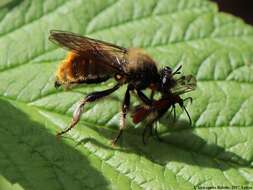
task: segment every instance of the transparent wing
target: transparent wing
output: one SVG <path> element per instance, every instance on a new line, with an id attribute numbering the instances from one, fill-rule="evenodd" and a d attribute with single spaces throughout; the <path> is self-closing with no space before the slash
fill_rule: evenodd
<path id="1" fill-rule="evenodd" d="M 178 95 L 186 93 L 196 89 L 196 78 L 192 75 L 185 75 L 187 76 L 183 76 L 176 80 L 176 84 L 171 90 L 172 93 Z"/>
<path id="2" fill-rule="evenodd" d="M 106 42 L 86 37 L 82 36 L 69 32 L 62 31 L 56 30 L 51 30 L 50 33 L 49 40 L 56 44 L 74 52 L 75 53 L 80 55 L 87 54 L 88 53 L 92 59 L 95 59 L 94 63 L 101 61 L 101 60 L 107 64 L 114 69 L 119 71 L 123 71 L 126 63 L 125 56 L 125 55 L 128 51 L 126 48 L 122 47 Z"/>

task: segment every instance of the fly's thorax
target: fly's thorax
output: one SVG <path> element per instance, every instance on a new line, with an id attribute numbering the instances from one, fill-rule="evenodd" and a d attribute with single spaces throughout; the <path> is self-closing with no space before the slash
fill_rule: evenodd
<path id="1" fill-rule="evenodd" d="M 132 49 L 129 49 L 127 57 L 128 63 L 126 67 L 126 72 L 128 75 L 128 80 L 129 80 L 136 84 L 134 85 L 138 88 L 144 88 L 148 87 L 151 82 L 155 82 L 159 76 L 157 69 L 157 67 L 155 61 L 146 53 L 141 49 L 134 48 L 130 48 Z"/>
<path id="2" fill-rule="evenodd" d="M 137 48 L 130 48 L 128 51 L 127 59 L 128 61 L 127 68 L 127 72 L 144 71 L 149 70 L 155 72 L 157 72 L 157 69 L 155 61 L 146 53 L 145 54 L 144 50 Z"/>

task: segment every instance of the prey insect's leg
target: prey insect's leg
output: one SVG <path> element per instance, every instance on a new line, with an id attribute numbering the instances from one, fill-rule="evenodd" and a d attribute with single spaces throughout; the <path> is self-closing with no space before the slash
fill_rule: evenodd
<path id="1" fill-rule="evenodd" d="M 180 104 L 181 107 L 186 113 L 188 117 L 190 126 L 192 125 L 192 121 L 189 113 L 183 103 Z M 193 100 L 192 97 L 188 97 L 184 99 L 183 98 L 183 102 L 187 100 L 191 100 L 190 101 L 191 104 Z"/>
<path id="2" fill-rule="evenodd" d="M 98 92 L 94 92 L 87 95 L 79 104 L 75 110 L 73 114 L 72 121 L 69 127 L 62 131 L 58 133 L 57 132 L 57 136 L 60 136 L 65 133 L 72 129 L 79 121 L 82 113 L 83 112 L 83 108 L 85 104 L 89 102 L 93 102 L 99 99 L 109 95 L 110 94 L 117 90 L 120 86 L 119 83 L 112 88 L 102 91 Z"/>
<path id="3" fill-rule="evenodd" d="M 167 108 L 160 110 L 158 113 L 156 118 L 154 118 L 153 123 L 156 125 L 152 128 L 154 129 L 154 133 L 156 137 L 159 141 L 163 141 L 160 137 L 158 132 L 157 127 L 158 126 L 156 122 L 167 112 L 168 108 Z"/>
<path id="4" fill-rule="evenodd" d="M 146 145 L 146 140 L 145 139 L 147 132 L 149 132 L 148 136 L 149 135 L 151 134 L 152 136 L 152 131 L 153 123 L 152 122 L 148 124 L 147 124 L 144 129 L 142 135 L 142 140 L 144 145 Z"/>
<path id="5" fill-rule="evenodd" d="M 184 105 L 180 107 L 182 107 L 182 108 L 186 113 L 188 117 L 189 121 L 189 125 L 191 126 L 192 125 L 192 121 L 189 113 Z"/>
<path id="6" fill-rule="evenodd" d="M 163 141 L 162 140 L 159 136 L 157 129 L 157 124 L 155 127 L 154 125 L 167 111 L 170 108 L 168 107 L 160 110 L 159 110 L 155 117 L 146 125 L 148 126 L 145 126 L 142 136 L 143 142 L 143 144 L 146 144 L 145 139 L 145 134 L 146 134 L 148 129 L 152 130 L 150 132 L 151 135 L 153 135 L 152 129 L 153 131 L 154 129 L 154 134 L 157 138 L 159 141 Z"/>
<path id="7" fill-rule="evenodd" d="M 188 100 L 190 100 L 190 103 L 192 103 L 193 99 L 192 97 L 188 97 L 182 100 L 184 101 L 184 102 Z"/>
<path id="8" fill-rule="evenodd" d="M 120 117 L 120 128 L 116 137 L 112 140 L 112 143 L 114 146 L 122 134 L 124 129 L 125 129 L 126 126 L 125 121 L 126 117 L 130 104 L 130 91 L 132 88 L 128 85 L 125 95 L 124 100 L 122 106 Z"/>

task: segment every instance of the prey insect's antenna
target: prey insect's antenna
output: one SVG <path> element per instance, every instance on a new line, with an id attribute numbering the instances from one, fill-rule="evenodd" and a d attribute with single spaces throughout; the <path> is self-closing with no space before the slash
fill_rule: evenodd
<path id="1" fill-rule="evenodd" d="M 182 65 L 181 65 L 176 69 L 177 70 L 172 73 L 173 75 L 177 74 L 181 74 L 182 73 L 178 71 L 182 68 Z"/>
<path id="2" fill-rule="evenodd" d="M 188 97 L 182 100 L 185 101 L 190 100 L 190 103 L 192 103 L 193 99 L 192 97 Z"/>

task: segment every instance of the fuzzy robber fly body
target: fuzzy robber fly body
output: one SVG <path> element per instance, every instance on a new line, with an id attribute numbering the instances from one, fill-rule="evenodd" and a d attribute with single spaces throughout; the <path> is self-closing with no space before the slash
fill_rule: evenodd
<path id="1" fill-rule="evenodd" d="M 109 89 L 103 91 L 93 92 L 89 94 L 82 100 L 74 111 L 71 124 L 64 130 L 58 133 L 57 135 L 61 135 L 67 132 L 79 122 L 85 103 L 93 102 L 109 95 L 121 87 L 122 85 L 127 84 L 127 88 L 123 100 L 120 117 L 120 128 L 118 134 L 113 140 L 113 144 L 116 143 L 126 126 L 125 121 L 130 105 L 130 92 L 134 91 L 143 103 L 148 106 L 153 107 L 154 103 L 153 96 L 147 97 L 143 92 L 143 90 L 149 88 L 154 92 L 160 92 L 163 97 L 171 96 L 172 89 L 179 87 L 177 84 L 178 82 L 173 76 L 180 73 L 179 72 L 181 65 L 174 73 L 170 67 L 166 67 L 158 71 L 155 61 L 146 53 L 142 49 L 134 48 L 125 48 L 109 43 L 81 36 L 68 32 L 52 30 L 49 39 L 53 42 L 69 50 L 70 51 L 66 59 L 57 67 L 56 76 L 55 87 L 63 86 L 68 87 L 74 84 L 81 84 L 100 83 L 112 78 L 114 78 L 116 82 L 115 86 Z M 181 90 L 185 91 L 196 86 L 193 85 L 185 84 L 183 89 L 178 89 L 177 92 Z M 135 117 L 142 121 L 144 117 L 137 118 L 138 113 Z M 187 83 L 187 81 L 182 78 L 181 80 Z M 194 79 L 191 75 L 187 77 Z M 189 85 L 190 87 L 185 88 Z"/>

